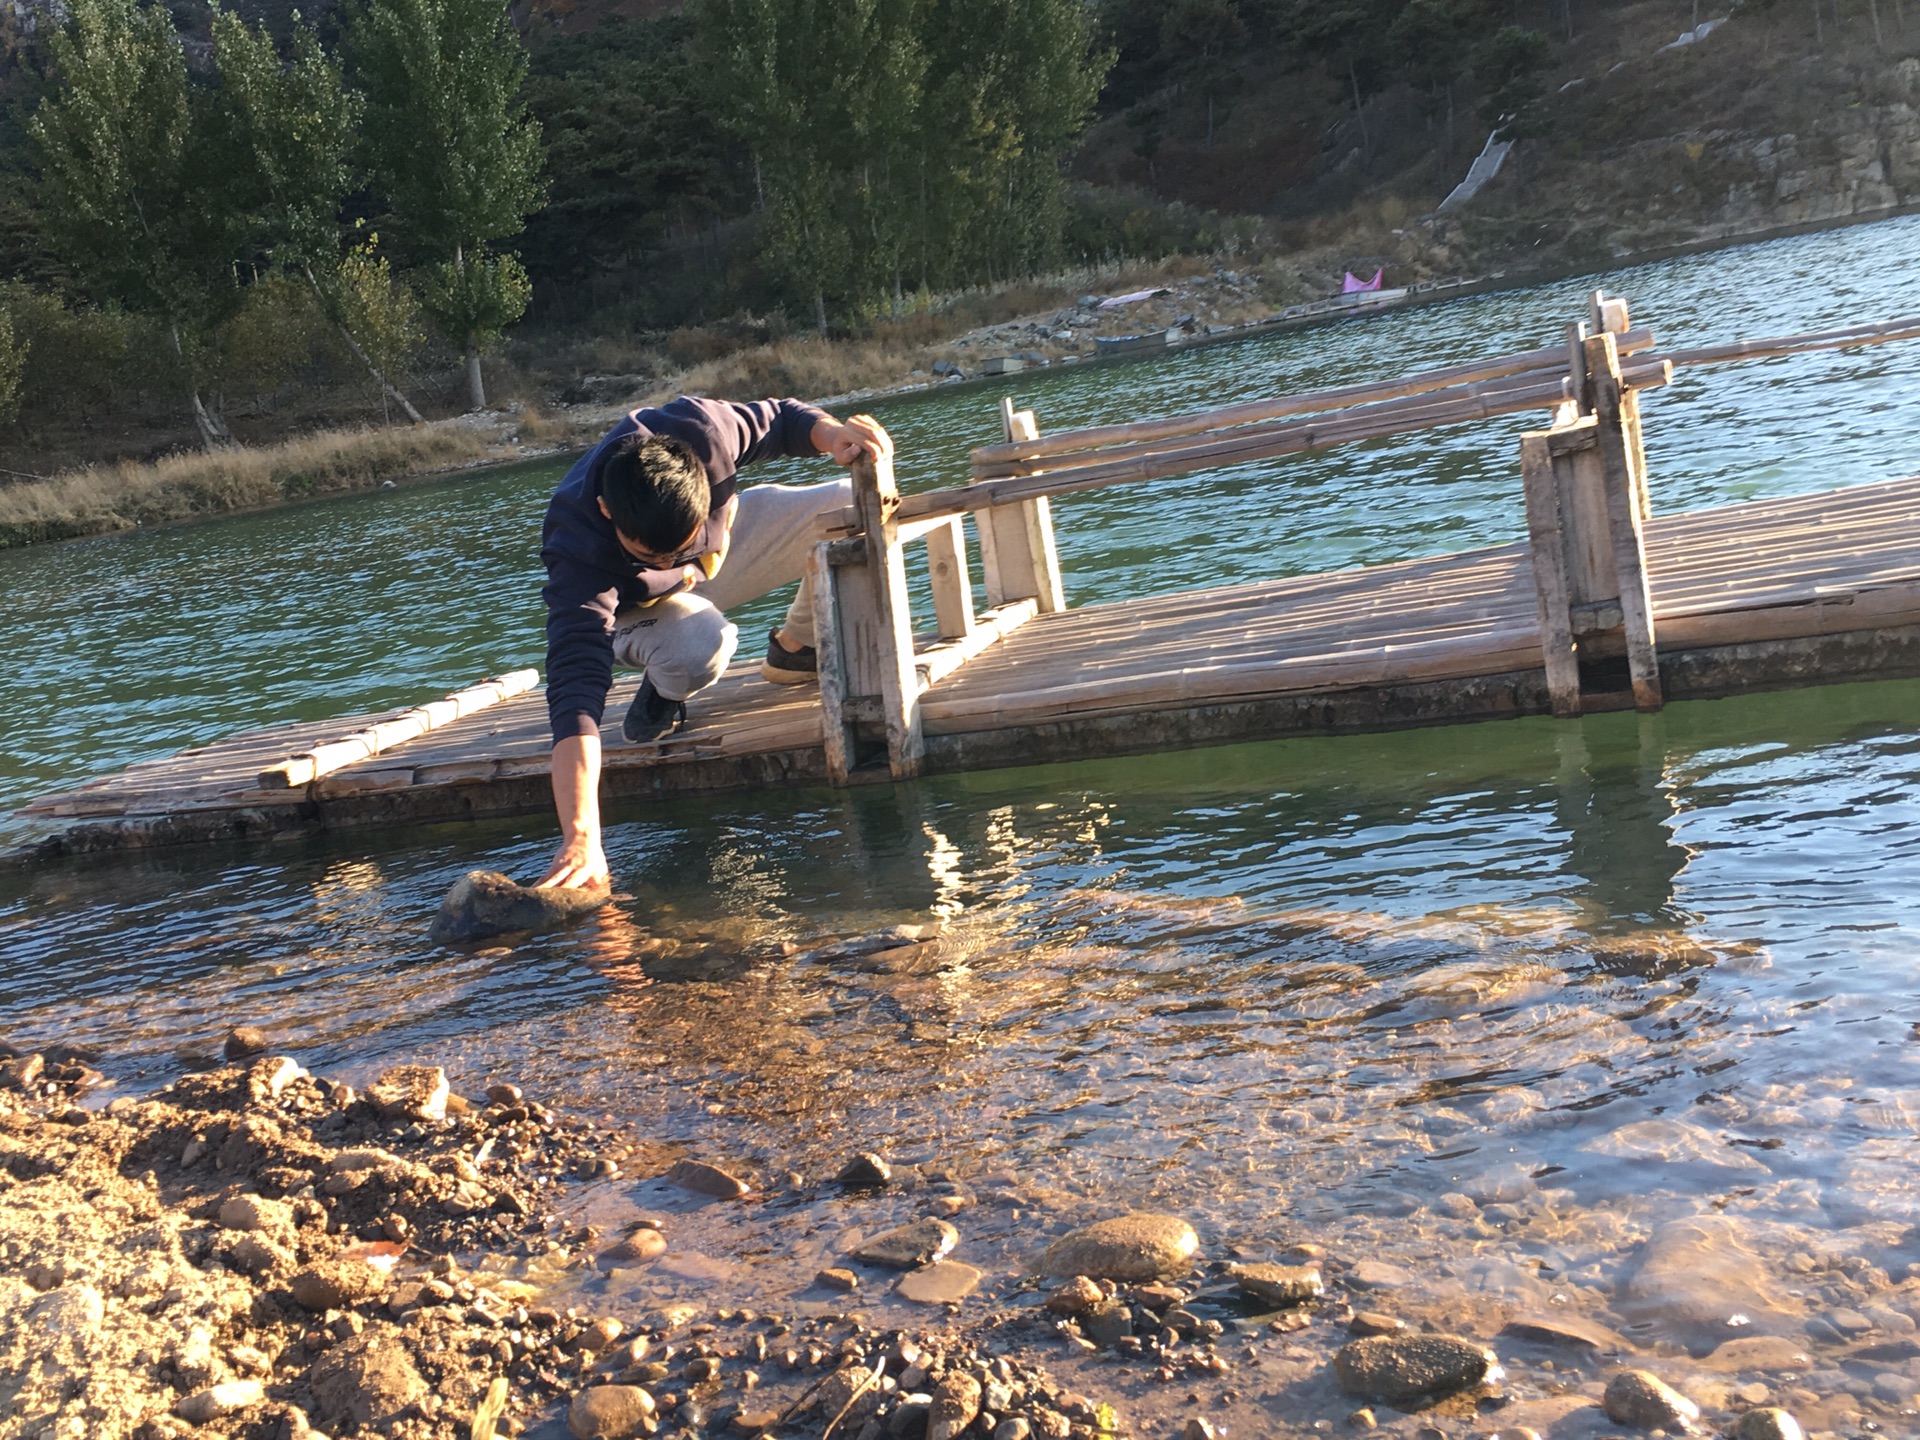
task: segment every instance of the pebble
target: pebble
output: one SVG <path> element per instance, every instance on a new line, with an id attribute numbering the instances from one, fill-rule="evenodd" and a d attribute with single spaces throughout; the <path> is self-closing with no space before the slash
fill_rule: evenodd
<path id="1" fill-rule="evenodd" d="M 1228 1273 L 1245 1297 L 1276 1307 L 1297 1305 L 1322 1296 L 1325 1290 L 1318 1266 L 1292 1266 L 1257 1263 L 1231 1266 Z"/>
<path id="2" fill-rule="evenodd" d="M 1689 1431 L 1701 1414 L 1697 1405 L 1647 1371 L 1632 1369 L 1617 1373 L 1607 1385 L 1601 1402 L 1606 1416 L 1615 1423 L 1650 1430 L 1659 1429 L 1671 1433 Z"/>
<path id="3" fill-rule="evenodd" d="M 1029 1440 L 1032 1433 L 1032 1426 L 1028 1420 L 1019 1416 L 1011 1416 L 999 1421 L 992 1433 L 992 1440 Z"/>
<path id="4" fill-rule="evenodd" d="M 905 1269 L 925 1265 L 944 1258 L 958 1243 L 959 1235 L 955 1227 L 943 1220 L 925 1218 L 883 1233 L 863 1243 L 853 1253 L 854 1258 L 863 1262 Z"/>
<path id="5" fill-rule="evenodd" d="M 1217 1434 L 1215 1427 L 1206 1418 L 1195 1416 L 1187 1419 L 1181 1433 L 1181 1440 L 1216 1440 Z"/>
<path id="6" fill-rule="evenodd" d="M 450 1087 L 444 1068 L 435 1066 L 403 1065 L 385 1070 L 367 1090 L 366 1098 L 385 1119 L 407 1119 L 438 1122 L 446 1118 Z"/>
<path id="7" fill-rule="evenodd" d="M 1735 1440 L 1806 1440 L 1805 1432 L 1795 1417 L 1783 1409 L 1775 1407 L 1751 1409 L 1742 1415 L 1734 1431 Z"/>
<path id="8" fill-rule="evenodd" d="M 877 1389 L 868 1387 L 874 1373 L 865 1366 L 854 1364 L 832 1373 L 817 1392 L 814 1409 L 828 1423 L 854 1402 L 856 1394 L 861 1394 L 860 1410 L 869 1412 L 878 1402 Z M 857 1421 L 865 1417 L 860 1414 L 849 1413 L 848 1420 Z"/>
<path id="9" fill-rule="evenodd" d="M 1057 1277 L 1084 1276 L 1126 1282 L 1149 1281 L 1187 1272 L 1198 1249 L 1198 1237 L 1188 1222 L 1169 1215 L 1137 1213 L 1102 1221 L 1076 1230 L 1050 1245 L 1039 1261 L 1041 1273 Z"/>
<path id="10" fill-rule="evenodd" d="M 1477 1342 L 1456 1335 L 1375 1336 L 1350 1341 L 1335 1354 L 1334 1367 L 1341 1389 L 1357 1397 L 1403 1405 L 1431 1396 L 1448 1394 L 1498 1378 L 1501 1373 L 1492 1353 Z"/>
<path id="11" fill-rule="evenodd" d="M 238 1380 L 212 1386 L 183 1397 L 173 1408 L 173 1415 L 194 1425 L 203 1425 L 261 1403 L 265 1398 L 264 1385 L 258 1380 Z"/>
<path id="12" fill-rule="evenodd" d="M 735 1199 L 743 1197 L 751 1191 L 746 1181 L 724 1170 L 705 1162 L 683 1159 L 675 1164 L 664 1177 L 668 1182 L 686 1190 L 720 1199 Z"/>
<path id="13" fill-rule="evenodd" d="M 1407 1327 L 1403 1320 L 1381 1312 L 1371 1311 L 1361 1311 L 1355 1313 L 1346 1324 L 1349 1332 L 1357 1336 L 1393 1335 L 1404 1331 Z"/>
<path id="14" fill-rule="evenodd" d="M 520 885 L 499 872 L 471 871 L 450 888 L 430 928 L 430 938 L 437 944 L 461 943 L 512 933 L 543 931 L 564 925 L 604 908 L 610 897 L 609 889 L 537 889 Z"/>
<path id="15" fill-rule="evenodd" d="M 40 1081 L 45 1071 L 44 1057 L 36 1052 L 0 1063 L 0 1088 L 26 1090 Z"/>
<path id="16" fill-rule="evenodd" d="M 902 1276 L 895 1286 L 896 1293 L 911 1301 L 926 1304 L 955 1304 L 974 1292 L 982 1281 L 983 1273 L 975 1267 L 953 1260 L 941 1260 Z"/>
<path id="17" fill-rule="evenodd" d="M 334 1424 L 386 1429 L 410 1408 L 427 1399 L 432 1394 L 403 1347 L 393 1345 L 374 1332 L 355 1335 L 324 1355 L 312 1371 L 311 1391 L 324 1419 Z"/>
<path id="18" fill-rule="evenodd" d="M 609 1349 L 619 1340 L 625 1329 L 622 1321 L 612 1317 L 602 1317 L 589 1322 L 583 1331 L 576 1337 L 574 1344 L 577 1351 L 596 1354 Z"/>
<path id="19" fill-rule="evenodd" d="M 779 1421 L 784 1411 L 777 1409 L 743 1410 L 735 1414 L 731 1422 L 732 1428 L 741 1434 L 753 1435 L 772 1429 Z"/>
<path id="20" fill-rule="evenodd" d="M 571 1403 L 568 1413 L 568 1429 L 577 1440 L 627 1440 L 647 1429 L 655 1411 L 655 1401 L 647 1391 L 637 1386 L 610 1384 L 593 1386 L 580 1392 Z"/>
<path id="21" fill-rule="evenodd" d="M 1362 1408 L 1351 1412 L 1347 1418 L 1347 1423 L 1351 1428 L 1369 1430 L 1377 1428 L 1377 1418 L 1374 1411 L 1369 1408 Z"/>
<path id="22" fill-rule="evenodd" d="M 927 1425 L 927 1440 L 955 1440 L 973 1424 L 981 1409 L 982 1387 L 978 1379 L 963 1371 L 950 1371 L 933 1387 Z"/>
<path id="23" fill-rule="evenodd" d="M 857 1156 L 846 1164 L 838 1174 L 838 1183 L 847 1188 L 860 1189 L 880 1188 L 889 1184 L 892 1178 L 892 1166 L 878 1154 L 866 1153 Z"/>
<path id="24" fill-rule="evenodd" d="M 1051 1293 L 1043 1303 L 1048 1312 L 1069 1317 L 1080 1316 L 1106 1299 L 1105 1293 L 1097 1283 L 1085 1276 L 1076 1275 Z"/>
<path id="25" fill-rule="evenodd" d="M 818 1272 L 815 1277 L 815 1283 L 823 1287 L 842 1292 L 851 1292 L 859 1289 L 859 1276 L 851 1270 L 841 1267 L 828 1267 Z"/>
<path id="26" fill-rule="evenodd" d="M 649 1264 L 667 1251 L 668 1243 L 665 1236 L 656 1229 L 641 1227 L 624 1240 L 604 1251 L 596 1258 L 596 1265 L 602 1269 L 629 1268 Z"/>
<path id="27" fill-rule="evenodd" d="M 1118 1300 L 1108 1300 L 1089 1309 L 1078 1319 L 1081 1331 L 1088 1341 L 1101 1348 L 1112 1348 L 1123 1338 L 1133 1333 L 1133 1318 L 1131 1308 Z"/>
<path id="28" fill-rule="evenodd" d="M 495 1083 L 489 1085 L 484 1092 L 487 1100 L 492 1103 L 509 1106 L 522 1104 L 525 1097 L 522 1087 L 509 1083 Z"/>
<path id="29" fill-rule="evenodd" d="M 294 1299 L 305 1308 L 316 1313 L 346 1308 L 377 1297 L 387 1289 L 387 1276 L 364 1261 L 349 1259 L 329 1259 L 316 1262 L 295 1273 L 288 1284 Z"/>
<path id="30" fill-rule="evenodd" d="M 241 1025 L 232 1028 L 228 1031 L 222 1044 L 222 1052 L 226 1060 L 235 1061 L 265 1052 L 271 1043 L 264 1031 L 255 1026 Z"/>

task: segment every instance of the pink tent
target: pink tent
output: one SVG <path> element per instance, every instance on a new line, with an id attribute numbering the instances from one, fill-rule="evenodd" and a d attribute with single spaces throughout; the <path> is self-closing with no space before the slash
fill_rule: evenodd
<path id="1" fill-rule="evenodd" d="M 1350 272 L 1345 273 L 1342 293 L 1347 294 L 1381 290 L 1383 281 L 1384 268 L 1377 270 L 1375 275 L 1368 281 L 1361 281 Z"/>

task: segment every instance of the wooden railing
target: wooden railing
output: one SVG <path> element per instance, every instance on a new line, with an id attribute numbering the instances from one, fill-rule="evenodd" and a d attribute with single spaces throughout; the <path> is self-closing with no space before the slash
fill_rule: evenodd
<path id="1" fill-rule="evenodd" d="M 823 514 L 808 569 L 818 621 L 827 767 L 835 783 L 847 784 L 864 773 L 901 779 L 919 774 L 924 753 L 918 700 L 924 691 L 1032 618 L 1065 609 L 1049 498 L 1540 409 L 1551 413 L 1550 427 L 1521 436 L 1521 469 L 1548 685 L 1556 715 L 1579 715 L 1623 658 L 1633 704 L 1649 711 L 1661 705 L 1657 647 L 1645 568 L 1643 526 L 1651 513 L 1638 393 L 1670 383 L 1676 368 L 1920 338 L 1920 316 L 1837 330 L 1660 353 L 1650 330 L 1631 328 L 1627 302 L 1595 291 L 1586 322 L 1568 326 L 1564 343 L 1391 380 L 1331 388 L 1189 415 L 1041 435 L 1034 415 L 1002 400 L 1002 440 L 973 451 L 971 484 L 901 497 L 888 463 L 863 460 L 853 469 L 855 504 Z M 916 654 L 904 551 L 913 542 L 925 545 L 934 616 L 933 636 Z M 972 516 L 988 608 L 976 616 L 963 517 Z"/>

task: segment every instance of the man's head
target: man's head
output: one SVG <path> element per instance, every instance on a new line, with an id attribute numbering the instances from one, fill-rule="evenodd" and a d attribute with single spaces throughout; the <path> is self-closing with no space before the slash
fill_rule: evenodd
<path id="1" fill-rule="evenodd" d="M 689 445 L 671 437 L 634 435 L 617 442 L 602 469 L 600 505 L 625 547 L 638 558 L 666 563 L 686 547 L 709 517 L 710 489 L 707 471 Z"/>

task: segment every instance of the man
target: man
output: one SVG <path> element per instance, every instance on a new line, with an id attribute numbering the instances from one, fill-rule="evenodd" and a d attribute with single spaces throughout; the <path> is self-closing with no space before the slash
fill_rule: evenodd
<path id="1" fill-rule="evenodd" d="M 550 503 L 543 530 L 548 639 L 547 692 L 553 743 L 550 774 L 563 840 L 542 886 L 588 888 L 609 883 L 599 824 L 600 724 L 615 664 L 646 672 L 622 725 L 627 741 L 661 740 L 685 723 L 687 699 L 720 678 L 735 651 L 739 634 L 723 612 L 801 578 L 817 514 L 851 502 L 851 485 L 845 478 L 807 486 L 735 486 L 738 468 L 777 457 L 824 455 L 847 467 L 864 453 L 891 454 L 891 440 L 869 415 L 841 423 L 814 407 L 789 399 L 748 404 L 682 397 L 662 407 L 633 412 L 569 470 Z M 811 598 L 803 583 L 782 624 L 771 633 L 761 675 L 776 684 L 803 683 L 818 678 Z"/>

